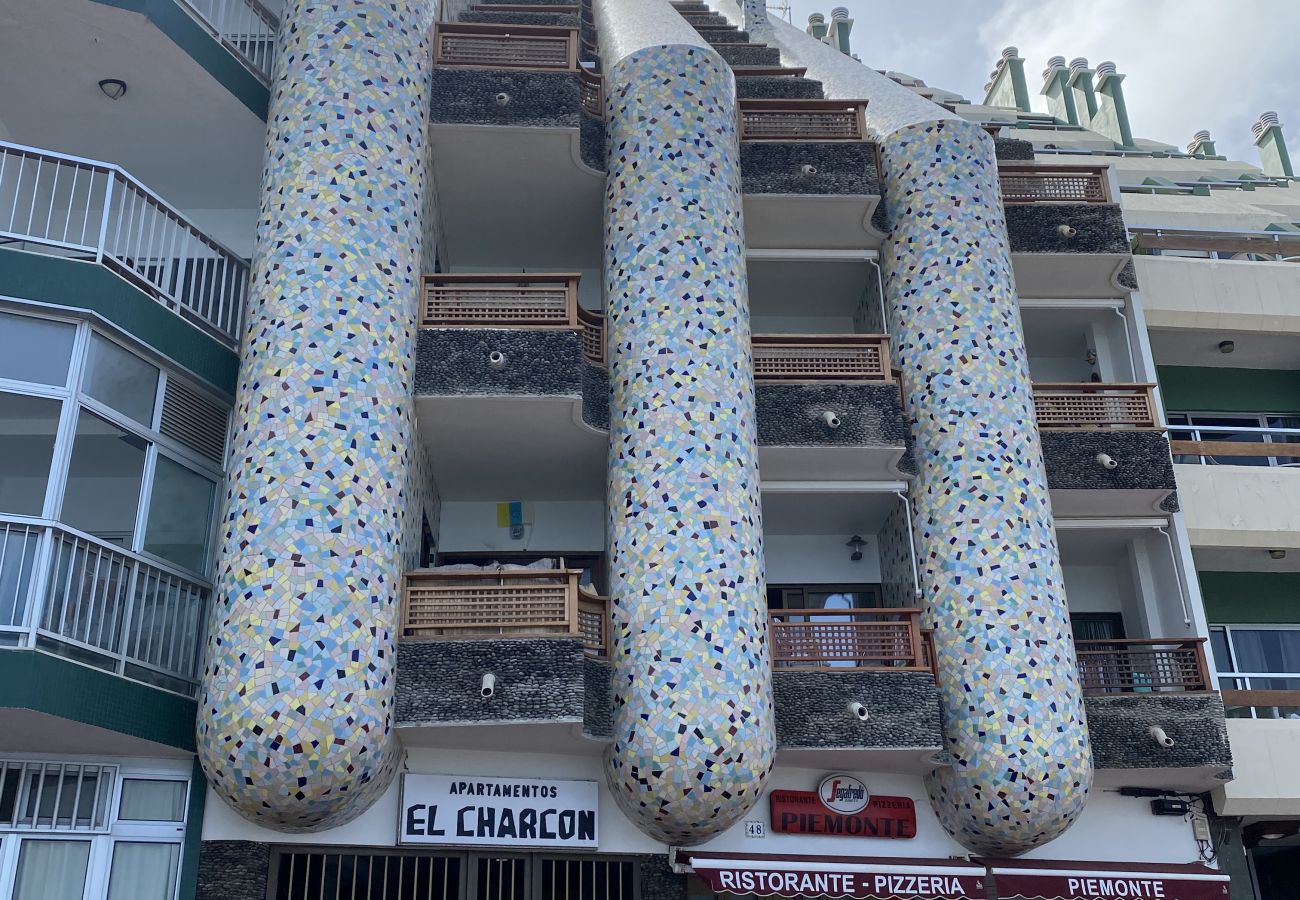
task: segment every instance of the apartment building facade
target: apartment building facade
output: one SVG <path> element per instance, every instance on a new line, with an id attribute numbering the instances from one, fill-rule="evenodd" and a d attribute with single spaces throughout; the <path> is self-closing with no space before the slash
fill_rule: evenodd
<path id="1" fill-rule="evenodd" d="M 7 409 L 0 477 L 0 628 L 6 637 L 0 895 L 22 898 L 793 897 L 1270 897 L 1269 873 L 1288 864 L 1287 787 L 1262 757 L 1287 741 L 1286 604 L 1256 598 L 1286 590 L 1288 469 L 1241 442 L 1287 444 L 1288 159 L 1277 120 L 1261 122 L 1262 168 L 1133 138 L 1114 67 L 1048 66 L 1046 114 L 1031 111 L 1020 57 L 1006 54 L 981 104 L 848 57 L 845 14 L 809 34 L 767 15 L 762 3 L 603 0 L 577 3 L 166 2 L 58 0 L 5 7 L 4 59 L 39 89 L 1 105 L 0 401 Z M 84 50 L 70 61 L 42 52 L 52 34 Z M 1246 315 L 1229 289 L 1260 298 Z"/>

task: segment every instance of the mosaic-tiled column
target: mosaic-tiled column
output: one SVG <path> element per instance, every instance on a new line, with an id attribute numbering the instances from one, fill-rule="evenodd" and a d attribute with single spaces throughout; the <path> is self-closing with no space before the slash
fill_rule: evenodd
<path id="1" fill-rule="evenodd" d="M 903 372 L 919 470 L 913 494 L 922 586 L 933 626 L 950 764 L 929 778 L 930 795 L 942 824 L 967 848 L 988 855 L 1018 855 L 1059 835 L 1079 816 L 1091 783 L 1091 758 L 1016 297 L 992 140 L 981 128 L 955 119 L 904 126 L 882 140 L 891 235 L 885 255 L 887 296 L 895 357 Z"/>
<path id="2" fill-rule="evenodd" d="M 676 45 L 641 48 L 612 66 L 607 74 L 609 146 L 605 263 L 608 341 L 612 389 L 608 498 L 613 620 L 614 730 L 606 766 L 612 793 L 627 816 L 649 835 L 675 845 L 697 844 L 736 822 L 760 797 L 775 754 L 764 593 L 755 418 L 733 75 L 718 53 L 706 47 Z"/>
<path id="3" fill-rule="evenodd" d="M 398 759 L 391 723 L 395 621 L 402 572 L 401 531 L 411 432 L 411 364 L 418 282 L 424 127 L 427 107 L 428 52 L 424 38 L 429 12 L 426 0 L 288 0 L 284 6 L 241 372 L 214 615 L 198 719 L 198 755 L 216 792 L 247 819 L 283 831 L 329 828 L 357 816 L 390 784 Z"/>
<path id="4" fill-rule="evenodd" d="M 762 43 L 769 41 L 773 35 L 773 29 L 769 19 L 765 0 L 742 0 L 743 20 L 743 29 L 749 33 L 753 42 Z"/>

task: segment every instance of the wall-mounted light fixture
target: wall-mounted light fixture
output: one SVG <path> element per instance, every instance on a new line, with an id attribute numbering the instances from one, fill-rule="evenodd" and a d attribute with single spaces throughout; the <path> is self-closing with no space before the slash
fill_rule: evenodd
<path id="1" fill-rule="evenodd" d="M 1234 340 L 1223 340 L 1217 345 L 1219 350 L 1222 354 L 1232 354 L 1236 349 Z"/>
<path id="2" fill-rule="evenodd" d="M 1286 558 L 1288 552 L 1284 549 L 1272 549 L 1268 551 L 1271 558 L 1275 560 L 1280 560 Z"/>
<path id="3" fill-rule="evenodd" d="M 850 547 L 852 551 L 851 556 L 851 560 L 855 562 L 863 560 L 863 548 L 866 543 L 864 539 L 858 535 L 854 535 L 846 542 L 846 546 Z"/>
<path id="4" fill-rule="evenodd" d="M 100 90 L 110 99 L 115 101 L 121 99 L 127 91 L 127 84 L 123 80 L 114 78 L 100 80 L 98 83 Z"/>

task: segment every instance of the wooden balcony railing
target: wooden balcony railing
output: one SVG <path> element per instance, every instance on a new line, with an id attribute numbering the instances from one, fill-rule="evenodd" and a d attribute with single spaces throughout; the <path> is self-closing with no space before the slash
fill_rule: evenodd
<path id="1" fill-rule="evenodd" d="M 600 74 L 586 68 L 581 68 L 579 75 L 580 98 L 583 111 L 597 118 L 604 119 L 604 112 L 603 80 Z"/>
<path id="2" fill-rule="evenodd" d="M 1142 639 L 1076 642 L 1076 656 L 1083 692 L 1087 695 L 1205 692 L 1214 690 L 1203 648 L 1204 638 L 1188 639 Z"/>
<path id="3" fill-rule="evenodd" d="M 1044 166 L 1032 164 L 1001 163 L 999 169 L 1004 204 L 1106 204 L 1114 202 L 1111 197 L 1105 168 L 1100 166 Z"/>
<path id="4" fill-rule="evenodd" d="M 503 68 L 546 71 L 578 71 L 578 29 L 548 26 L 481 24 L 443 22 L 436 26 L 434 61 L 436 66 L 498 69 Z"/>
<path id="5" fill-rule="evenodd" d="M 1191 229 L 1168 229 L 1133 227 L 1131 231 L 1135 252 L 1141 255 L 1161 254 L 1167 251 L 1186 253 L 1204 253 L 1207 258 L 1233 260 L 1300 262 L 1300 233 L 1292 232 L 1245 231 L 1222 231 Z"/>
<path id="6" fill-rule="evenodd" d="M 577 315 L 581 346 L 584 357 L 591 364 L 603 367 L 606 363 L 604 320 L 602 314 L 578 306 Z"/>
<path id="7" fill-rule="evenodd" d="M 420 326 L 425 327 L 473 327 L 518 329 L 573 329 L 578 327 L 577 298 L 579 274 L 474 273 L 429 275 L 424 278 Z"/>
<path id="8" fill-rule="evenodd" d="M 741 141 L 771 141 L 794 142 L 819 141 L 865 141 L 867 137 L 865 122 L 866 101 L 805 99 L 754 99 L 739 101 L 740 137 Z"/>
<path id="9" fill-rule="evenodd" d="M 887 336 L 850 334 L 823 335 L 757 334 L 752 336 L 755 379 L 766 381 L 837 380 L 887 382 L 892 380 L 888 349 L 890 340 Z"/>
<path id="10" fill-rule="evenodd" d="M 581 637 L 588 652 L 602 656 L 607 654 L 609 630 L 605 599 L 590 596 L 578 588 L 582 569 L 532 570 L 524 569 L 487 569 L 476 571 L 413 570 L 406 575 L 401 624 L 403 639 L 442 639 L 499 637 Z"/>
<path id="11" fill-rule="evenodd" d="M 1154 384 L 1083 383 L 1037 383 L 1032 386 L 1036 415 L 1040 429 L 1058 431 L 1082 431 L 1106 429 L 1158 429 L 1154 398 Z"/>
<path id="12" fill-rule="evenodd" d="M 774 668 L 833 670 L 859 668 L 880 668 L 895 671 L 932 671 L 924 636 L 920 626 L 920 610 L 910 608 L 829 610 L 821 609 L 771 611 L 769 618 L 769 634 Z"/>

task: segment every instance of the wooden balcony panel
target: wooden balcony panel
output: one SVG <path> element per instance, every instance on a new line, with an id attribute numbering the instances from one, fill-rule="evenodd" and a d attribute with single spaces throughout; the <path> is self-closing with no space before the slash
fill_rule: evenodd
<path id="1" fill-rule="evenodd" d="M 835 141 L 863 141 L 867 140 L 864 116 L 867 100 L 825 100 L 755 99 L 739 101 L 740 139 L 744 141 L 814 142 Z"/>
<path id="2" fill-rule="evenodd" d="M 1246 234 L 1234 232 L 1181 232 L 1177 230 L 1147 229 L 1134 228 L 1134 245 L 1137 250 L 1169 250 L 1191 252 L 1217 253 L 1229 255 L 1246 254 L 1255 254 L 1292 261 L 1300 261 L 1300 233 L 1278 232 L 1274 234 Z"/>
<path id="3" fill-rule="evenodd" d="M 584 111 L 597 118 L 603 119 L 605 114 L 604 107 L 603 80 L 600 74 L 593 72 L 588 69 L 584 68 L 580 70 L 579 81 L 581 104 Z"/>
<path id="4" fill-rule="evenodd" d="M 1037 420 L 1041 430 L 1078 431 L 1108 429 L 1161 430 L 1156 416 L 1153 384 L 1089 383 L 1035 383 L 1032 389 Z"/>
<path id="5" fill-rule="evenodd" d="M 1259 690 L 1225 689 L 1221 692 L 1225 707 L 1241 707 L 1261 709 L 1280 708 L 1300 708 L 1300 690 L 1269 689 Z"/>
<path id="6" fill-rule="evenodd" d="M 851 671 L 864 668 L 894 671 L 932 671 L 926 652 L 925 639 L 920 627 L 920 610 L 908 608 L 889 609 L 855 609 L 833 610 L 817 609 L 772 611 L 769 616 L 769 633 L 774 668 L 834 671 Z"/>
<path id="7" fill-rule="evenodd" d="M 1076 654 L 1082 689 L 1085 695 L 1097 695 L 1210 692 L 1213 688 L 1203 647 L 1205 638 L 1188 639 L 1138 639 L 1076 642 Z"/>
<path id="8" fill-rule="evenodd" d="M 580 637 L 587 652 L 599 656 L 608 656 L 610 633 L 607 598 L 592 596 L 578 587 L 582 569 L 531 570 L 523 569 L 486 569 L 474 571 L 415 570 L 406 574 L 401 620 L 401 635 L 404 640 L 565 637 Z"/>
<path id="9" fill-rule="evenodd" d="M 889 338 L 883 335 L 807 335 L 763 334 L 752 336 L 755 379 L 766 381 L 863 381 L 886 382 L 893 380 L 888 356 Z"/>
<path id="10" fill-rule="evenodd" d="M 439 23 L 436 30 L 434 49 L 436 66 L 452 67 L 572 72 L 578 71 L 578 29 L 548 26 Z"/>
<path id="11" fill-rule="evenodd" d="M 424 278 L 420 327 L 474 327 L 516 329 L 578 329 L 577 296 L 579 275 L 573 274 L 473 274 L 433 274 Z"/>
<path id="12" fill-rule="evenodd" d="M 1172 453 L 1176 455 L 1192 455 L 1210 457 L 1251 457 L 1300 460 L 1300 443 L 1228 441 L 1204 440 L 1200 441 L 1182 440 L 1172 440 L 1170 444 Z"/>
<path id="13" fill-rule="evenodd" d="M 1013 163 L 1002 163 L 999 168 L 1003 200 L 1006 204 L 1112 204 L 1105 167 L 1097 166 L 1043 166 L 1036 164 L 1017 165 Z"/>

